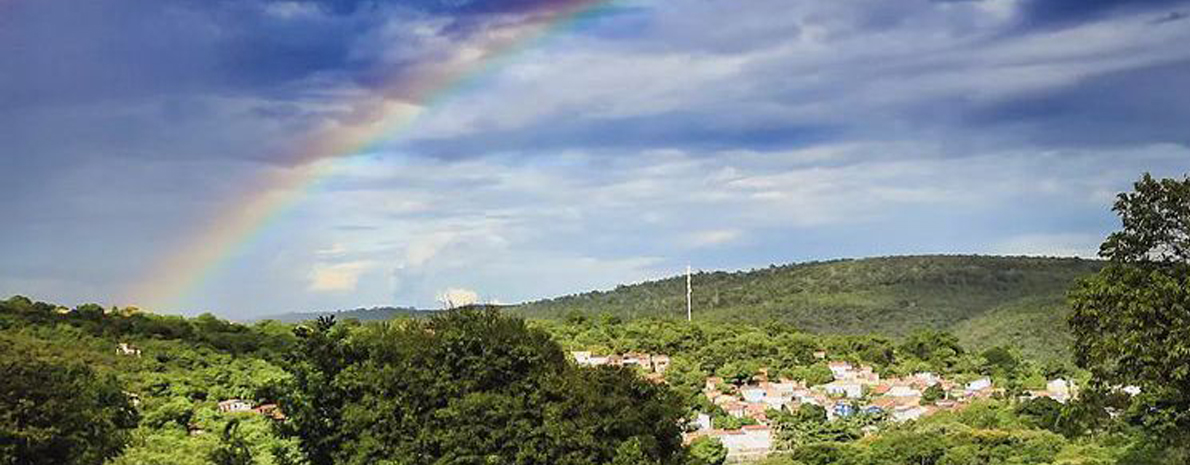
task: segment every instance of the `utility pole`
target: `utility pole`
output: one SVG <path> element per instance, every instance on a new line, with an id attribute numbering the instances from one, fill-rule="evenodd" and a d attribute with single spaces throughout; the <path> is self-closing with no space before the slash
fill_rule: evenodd
<path id="1" fill-rule="evenodd" d="M 688 322 L 692 321 L 692 297 L 691 274 L 691 268 L 689 264 L 688 264 L 686 272 L 686 281 L 687 287 L 686 291 L 687 309 L 687 318 Z"/>

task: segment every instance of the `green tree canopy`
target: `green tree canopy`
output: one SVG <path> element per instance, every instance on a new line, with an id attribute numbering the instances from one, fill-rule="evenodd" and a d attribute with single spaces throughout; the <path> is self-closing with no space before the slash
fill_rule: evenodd
<path id="1" fill-rule="evenodd" d="M 0 341 L 0 465 L 35 464 L 97 465 L 121 453 L 128 439 L 128 430 L 135 427 L 137 422 L 136 411 L 113 378 L 98 375 L 82 364 L 57 362 L 32 358 L 27 353 L 19 353 Z"/>
<path id="2" fill-rule="evenodd" d="M 1111 261 L 1101 272 L 1080 282 L 1070 294 L 1073 311 L 1069 321 L 1075 337 L 1076 362 L 1091 371 L 1095 382 L 1105 390 L 1124 386 L 1136 386 L 1142 388 L 1133 411 L 1135 420 L 1169 441 L 1190 439 L 1190 178 L 1155 180 L 1147 174 L 1135 185 L 1135 192 L 1119 194 L 1113 210 L 1122 218 L 1123 228 L 1111 235 L 1101 247 L 1100 254 Z"/>
<path id="3" fill-rule="evenodd" d="M 549 464 L 678 463 L 683 457 L 680 434 L 683 409 L 680 400 L 665 387 L 641 380 L 633 371 L 607 367 L 589 368 L 572 365 L 546 332 L 528 328 L 522 320 L 503 316 L 493 308 L 470 308 L 451 311 L 427 320 L 344 329 L 327 319 L 299 330 L 300 348 L 288 365 L 295 381 L 292 389 L 281 400 L 290 434 L 296 436 L 313 465 L 391 463 L 410 464 L 451 463 Z"/>

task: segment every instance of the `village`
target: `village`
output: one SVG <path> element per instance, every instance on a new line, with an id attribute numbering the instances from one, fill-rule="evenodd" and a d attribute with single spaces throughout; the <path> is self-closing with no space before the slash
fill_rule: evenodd
<path id="1" fill-rule="evenodd" d="M 1004 394 L 987 376 L 961 383 L 927 372 L 921 372 L 905 377 L 882 378 L 871 366 L 857 365 L 844 361 L 832 361 L 828 363 L 833 380 L 827 383 L 809 386 L 803 381 L 784 378 L 770 380 L 766 369 L 761 369 L 747 384 L 739 385 L 727 382 L 718 377 L 707 377 L 702 392 L 708 400 L 728 415 L 750 423 L 734 429 L 725 429 L 716 425 L 708 412 L 699 413 L 692 429 L 683 435 L 687 444 L 701 437 L 717 437 L 728 451 L 728 460 L 741 461 L 764 457 L 774 450 L 773 424 L 768 417 L 770 411 L 795 412 L 803 405 L 815 405 L 824 408 L 829 421 L 861 414 L 880 414 L 890 422 L 902 422 L 919 419 L 939 412 L 963 409 L 975 400 Z M 671 359 L 667 356 L 636 353 L 603 356 L 577 350 L 571 354 L 577 364 L 589 366 L 613 366 L 636 367 L 651 381 L 662 382 Z M 1047 381 L 1046 389 L 1026 392 L 1025 397 L 1049 397 L 1060 403 L 1069 401 L 1075 394 L 1074 386 L 1063 378 Z M 816 357 L 825 361 L 827 354 L 818 351 Z M 927 395 L 927 390 L 934 391 L 935 396 Z"/>

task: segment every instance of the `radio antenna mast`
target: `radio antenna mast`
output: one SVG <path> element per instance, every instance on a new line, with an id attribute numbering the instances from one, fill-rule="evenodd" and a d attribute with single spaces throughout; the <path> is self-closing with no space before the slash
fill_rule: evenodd
<path id="1" fill-rule="evenodd" d="M 691 272 L 691 268 L 689 264 L 688 264 L 686 272 L 686 292 L 687 314 L 687 318 L 688 322 L 692 321 L 692 293 Z"/>

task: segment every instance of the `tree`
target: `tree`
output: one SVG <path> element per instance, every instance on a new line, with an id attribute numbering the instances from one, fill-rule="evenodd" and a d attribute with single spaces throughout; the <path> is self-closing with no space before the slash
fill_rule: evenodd
<path id="1" fill-rule="evenodd" d="M 690 465 L 721 465 L 726 461 L 727 453 L 727 449 L 718 438 L 708 437 L 701 437 L 691 443 L 689 450 L 691 461 Z"/>
<path id="2" fill-rule="evenodd" d="M 312 465 L 383 463 L 419 464 L 440 463 L 563 464 L 615 463 L 634 464 L 673 464 L 684 458 L 680 435 L 684 410 L 680 399 L 664 386 L 644 381 L 633 370 L 608 367 L 580 367 L 568 362 L 560 347 L 543 331 L 529 328 L 523 320 L 507 317 L 494 308 L 471 307 L 447 311 L 427 321 L 414 320 L 344 329 L 329 319 L 299 331 L 299 349 L 286 368 L 293 374 L 293 387 L 279 400 L 287 416 L 286 433 L 298 439 Z"/>
<path id="3" fill-rule="evenodd" d="M 247 443 L 244 439 L 238 432 L 239 420 L 231 420 L 225 426 L 218 447 L 211 452 L 208 458 L 213 465 L 250 465 L 254 464 L 251 452 Z"/>
<path id="4" fill-rule="evenodd" d="M 921 402 L 927 404 L 934 404 L 945 397 L 945 391 L 942 387 L 941 383 L 936 383 L 927 387 L 922 393 Z"/>
<path id="5" fill-rule="evenodd" d="M 1110 235 L 1101 247 L 1099 254 L 1110 261 L 1098 274 L 1079 282 L 1069 295 L 1073 311 L 1069 320 L 1075 339 L 1076 364 L 1091 371 L 1095 385 L 1103 390 L 1122 386 L 1138 386 L 1143 394 L 1136 397 L 1135 420 L 1164 440 L 1175 441 L 1190 439 L 1190 178 L 1155 180 L 1147 173 L 1135 186 L 1135 192 L 1119 194 L 1113 210 L 1121 217 L 1123 228 Z"/>
<path id="6" fill-rule="evenodd" d="M 98 375 L 82 364 L 53 362 L 29 357 L 27 353 L 17 353 L 0 341 L 0 465 L 28 464 L 97 465 L 120 454 L 128 439 L 128 432 L 138 424 L 136 411 L 114 379 Z"/>

